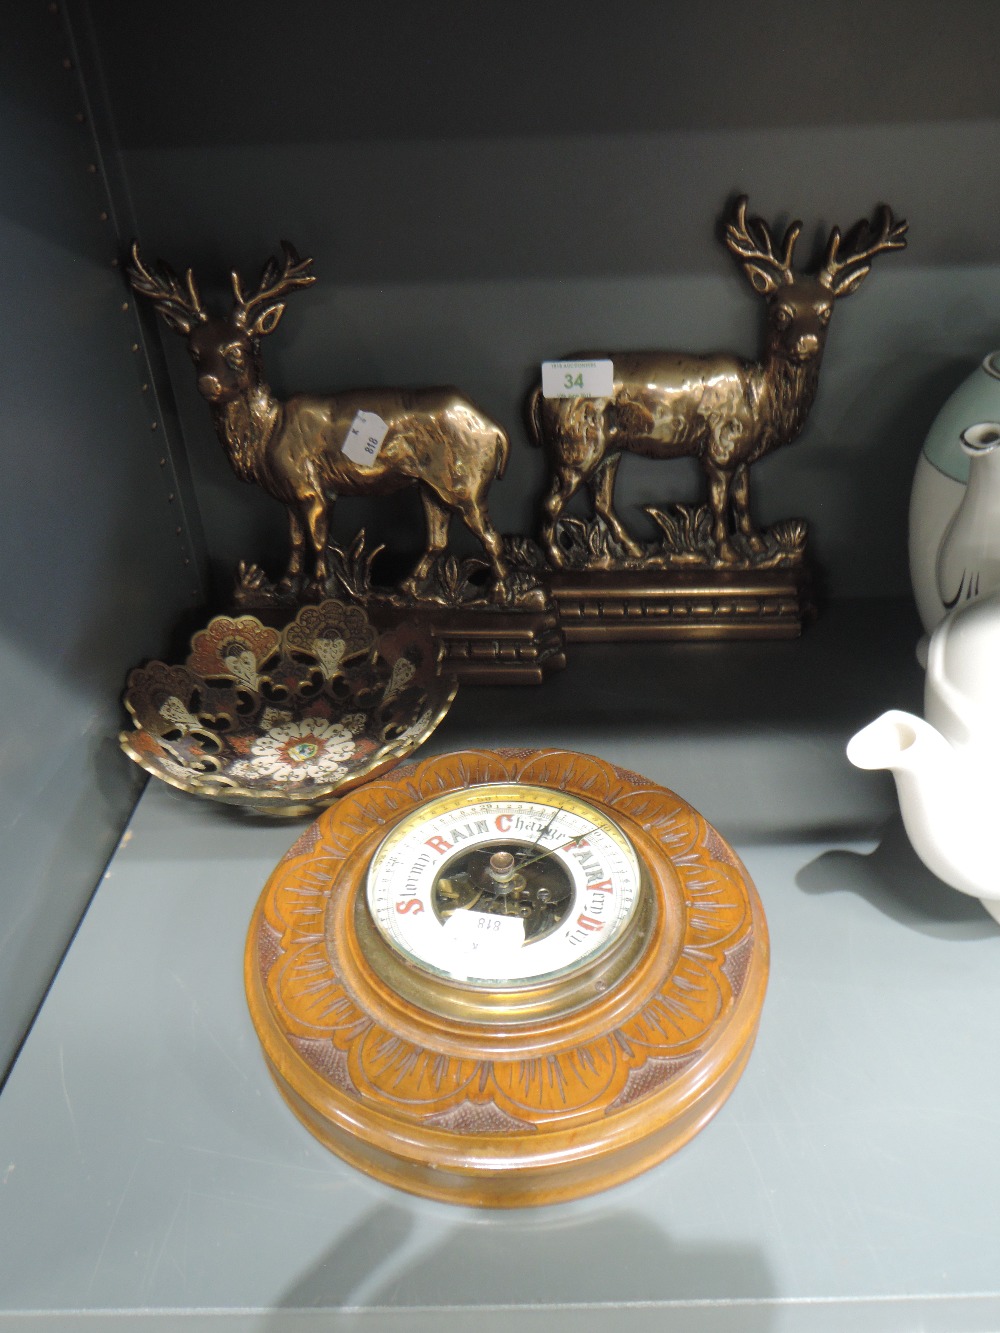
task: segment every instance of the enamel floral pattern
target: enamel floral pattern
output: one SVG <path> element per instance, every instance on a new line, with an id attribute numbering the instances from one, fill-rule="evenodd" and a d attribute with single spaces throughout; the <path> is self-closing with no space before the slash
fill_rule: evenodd
<path id="1" fill-rule="evenodd" d="M 181 789 L 264 813 L 297 814 L 328 804 L 338 793 L 399 762 L 427 737 L 445 714 L 455 694 L 455 681 L 438 675 L 439 647 L 427 631 L 409 623 L 379 634 L 360 607 L 332 600 L 305 608 L 280 632 L 249 616 L 217 617 L 194 636 L 186 664 L 172 666 L 156 661 L 130 672 L 124 700 L 136 728 L 120 735 L 125 752 L 152 774 Z"/>

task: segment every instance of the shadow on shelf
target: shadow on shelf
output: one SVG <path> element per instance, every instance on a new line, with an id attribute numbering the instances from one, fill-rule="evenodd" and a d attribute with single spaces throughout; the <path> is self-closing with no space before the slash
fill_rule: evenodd
<path id="1" fill-rule="evenodd" d="M 701 1303 L 750 1304 L 743 1310 L 739 1326 L 743 1333 L 765 1333 L 774 1328 L 774 1282 L 760 1252 L 744 1246 L 675 1244 L 640 1214 L 620 1210 L 584 1219 L 561 1219 L 548 1208 L 536 1213 L 482 1213 L 484 1225 L 468 1225 L 468 1210 L 459 1210 L 454 1227 L 436 1247 L 419 1249 L 418 1217 L 405 1207 L 387 1204 L 374 1208 L 347 1239 L 336 1244 L 286 1292 L 266 1329 L 285 1329 L 289 1310 L 378 1310 L 407 1318 L 406 1329 L 424 1328 L 419 1315 L 432 1313 L 435 1328 L 449 1327 L 449 1311 L 467 1328 L 472 1306 L 477 1327 L 485 1330 L 517 1323 L 519 1311 L 556 1318 L 569 1307 L 603 1307 L 606 1318 L 616 1303 L 663 1303 L 660 1317 L 670 1318 L 672 1309 L 697 1309 Z"/>
<path id="2" fill-rule="evenodd" d="M 868 854 L 842 849 L 825 852 L 800 870 L 796 878 L 797 886 L 807 893 L 855 892 L 886 916 L 923 934 L 942 939 L 979 939 L 995 935 L 1000 928 L 977 900 L 951 888 L 925 867 L 911 847 L 901 818 L 898 814 L 883 828 L 877 848 Z"/>

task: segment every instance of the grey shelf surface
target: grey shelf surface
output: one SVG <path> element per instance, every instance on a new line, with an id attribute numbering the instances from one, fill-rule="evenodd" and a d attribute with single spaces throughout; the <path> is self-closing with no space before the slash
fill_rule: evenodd
<path id="1" fill-rule="evenodd" d="M 738 847 L 764 899 L 772 937 L 772 975 L 756 1048 L 741 1083 L 711 1124 L 674 1158 L 625 1186 L 575 1203 L 500 1214 L 423 1202 L 369 1180 L 326 1152 L 290 1115 L 267 1077 L 242 994 L 242 948 L 251 910 L 269 871 L 303 826 L 248 819 L 149 784 L 0 1098 L 0 1325 L 40 1329 L 178 1326 L 193 1330 L 543 1329 L 709 1330 L 979 1330 L 1000 1327 L 1000 1064 L 994 1016 L 1000 1004 L 1000 930 L 978 904 L 938 885 L 907 849 L 889 781 L 850 769 L 842 753 L 848 735 L 886 705 L 919 705 L 920 675 L 911 655 L 917 628 L 909 610 L 875 603 L 833 607 L 798 643 L 574 648 L 568 670 L 539 689 L 464 689 L 428 750 L 531 743 L 589 750 L 680 790 Z"/>

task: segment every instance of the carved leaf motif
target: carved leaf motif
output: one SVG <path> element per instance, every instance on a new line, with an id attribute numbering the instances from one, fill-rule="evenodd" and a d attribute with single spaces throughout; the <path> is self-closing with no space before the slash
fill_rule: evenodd
<path id="1" fill-rule="evenodd" d="M 664 788 L 657 790 L 631 791 L 622 796 L 617 803 L 617 807 L 627 814 L 644 829 L 663 840 L 672 840 L 687 837 L 688 820 L 685 815 L 685 803 Z"/>
<path id="2" fill-rule="evenodd" d="M 494 1063 L 493 1076 L 497 1105 L 527 1120 L 573 1118 L 601 1113 L 608 1099 L 618 1095 L 627 1080 L 629 1066 L 619 1058 L 620 1053 L 611 1037 L 606 1037 L 577 1047 L 533 1059 Z"/>
<path id="3" fill-rule="evenodd" d="M 707 960 L 684 956 L 679 963 L 675 975 L 682 984 L 669 986 L 652 998 L 637 1014 L 620 1026 L 620 1032 L 631 1053 L 628 1065 L 638 1068 L 648 1056 L 654 1055 L 659 1058 L 680 1056 L 700 1043 L 706 1032 L 721 1014 L 728 1000 L 706 964 Z"/>
<path id="4" fill-rule="evenodd" d="M 738 885 L 739 880 L 735 869 L 712 861 L 709 874 L 700 873 L 692 867 L 682 877 L 688 897 L 688 930 L 685 947 L 708 949 L 716 952 L 723 947 L 731 948 L 738 937 L 749 929 L 749 908 L 741 896 L 730 891 Z"/>
<path id="5" fill-rule="evenodd" d="M 326 894 L 338 861 L 325 853 L 325 839 L 315 853 L 307 851 L 302 857 L 283 859 L 273 874 L 269 884 L 269 890 L 263 901 L 263 918 L 282 940 L 282 948 L 286 951 L 298 942 L 286 937 L 290 921 L 300 921 L 300 913 L 308 912 L 312 905 L 320 912 L 325 910 Z"/>
<path id="6" fill-rule="evenodd" d="M 590 799 L 607 804 L 621 784 L 612 766 L 591 756 L 574 756 L 573 762 L 568 765 L 564 751 L 544 752 L 518 765 L 516 775 L 518 781 L 563 788 L 571 784 L 573 790 Z"/>
<path id="7" fill-rule="evenodd" d="M 360 1091 L 411 1110 L 414 1115 L 441 1112 L 463 1100 L 476 1090 L 481 1064 L 473 1060 L 443 1059 L 436 1053 L 425 1050 L 385 1030 L 373 1028 L 352 1044 L 348 1056 L 352 1079 Z M 474 1100 L 488 1100 L 477 1092 Z"/>

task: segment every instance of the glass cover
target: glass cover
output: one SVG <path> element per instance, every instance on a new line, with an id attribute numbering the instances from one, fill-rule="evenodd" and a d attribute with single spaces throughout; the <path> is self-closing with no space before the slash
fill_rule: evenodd
<path id="1" fill-rule="evenodd" d="M 367 882 L 367 903 L 378 929 L 396 951 L 432 973 L 473 985 L 519 985 L 563 974 L 607 950 L 633 917 L 639 892 L 640 869 L 635 850 L 623 831 L 596 807 L 568 793 L 519 784 L 498 784 L 458 790 L 429 801 L 403 819 L 387 836 L 373 858 Z"/>

